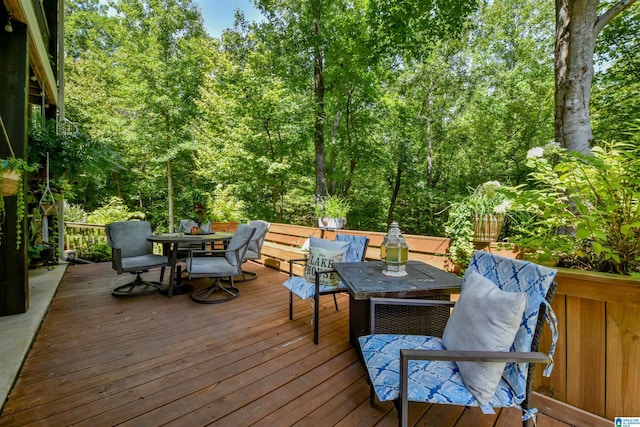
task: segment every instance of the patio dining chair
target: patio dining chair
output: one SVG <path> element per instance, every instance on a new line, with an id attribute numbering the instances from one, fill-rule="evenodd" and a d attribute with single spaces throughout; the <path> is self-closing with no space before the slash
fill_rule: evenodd
<path id="1" fill-rule="evenodd" d="M 117 287 L 112 290 L 112 295 L 124 297 L 146 295 L 159 291 L 163 280 L 165 268 L 168 262 L 168 256 L 154 254 L 151 242 L 146 239 L 153 234 L 151 224 L 145 221 L 122 221 L 106 224 L 105 229 L 108 243 L 112 250 L 112 268 L 119 274 L 126 272 L 137 275 L 134 281 Z M 142 280 L 141 275 L 156 267 L 161 267 L 160 282 Z"/>
<path id="2" fill-rule="evenodd" d="M 214 279 L 213 284 L 205 288 L 195 290 L 191 295 L 192 300 L 199 303 L 210 304 L 225 302 L 235 298 L 239 295 L 239 289 L 234 286 L 234 277 L 242 275 L 242 263 L 248 246 L 254 233 L 255 229 L 246 224 L 240 224 L 227 245 L 225 249 L 192 249 L 185 262 L 187 271 L 190 279 L 206 277 Z M 228 278 L 230 282 L 229 286 L 222 285 L 221 278 Z"/>
<path id="3" fill-rule="evenodd" d="M 337 312 L 338 306 L 335 294 L 347 291 L 344 283 L 337 279 L 335 270 L 331 268 L 333 262 L 364 262 L 369 240 L 366 236 L 360 236 L 344 234 L 336 234 L 335 240 L 322 239 L 313 236 L 309 237 L 309 258 L 289 259 L 289 277 L 283 284 L 289 291 L 289 318 L 293 320 L 293 294 L 304 300 L 312 297 L 313 315 L 312 320 L 314 327 L 314 343 L 318 345 L 320 295 L 333 295 L 334 303 Z M 305 277 L 293 276 L 294 262 L 305 261 Z"/>
<path id="4" fill-rule="evenodd" d="M 255 232 L 249 243 L 247 250 L 243 259 L 243 263 L 250 260 L 257 260 L 261 259 L 261 255 L 262 247 L 271 224 L 268 222 L 261 220 L 252 220 L 248 225 L 255 230 Z M 242 275 L 242 281 L 254 280 L 257 276 L 257 273 L 243 270 Z"/>
<path id="5" fill-rule="evenodd" d="M 374 392 L 380 401 L 394 401 L 399 414 L 399 425 L 408 425 L 408 401 L 480 407 L 483 413 L 493 413 L 494 407 L 515 407 L 523 411 L 523 425 L 528 425 L 534 418 L 536 409 L 530 407 L 528 400 L 531 391 L 534 363 L 548 363 L 543 375 L 550 375 L 557 336 L 557 323 L 550 305 L 555 289 L 554 279 L 556 270 L 528 262 L 507 258 L 476 250 L 465 275 L 460 296 L 444 329 L 443 337 L 375 333 L 375 316 L 372 314 L 372 334 L 359 338 L 363 360 L 366 365 L 371 386 L 371 404 L 374 405 Z M 544 320 L 551 326 L 552 341 L 548 355 L 537 351 Z M 450 302 L 403 299 L 393 303 L 441 306 Z M 376 305 L 389 303 L 388 299 L 371 299 L 371 312 L 375 313 Z"/>

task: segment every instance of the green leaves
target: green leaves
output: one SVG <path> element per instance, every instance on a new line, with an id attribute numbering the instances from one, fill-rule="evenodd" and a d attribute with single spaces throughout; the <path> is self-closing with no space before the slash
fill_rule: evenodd
<path id="1" fill-rule="evenodd" d="M 569 256 L 578 258 L 590 264 L 591 268 L 625 274 L 637 272 L 640 264 L 640 164 L 637 160 L 637 147 L 627 143 L 613 143 L 593 148 L 593 157 L 558 149 L 548 152 L 557 158 L 557 163 L 554 167 L 544 158 L 532 157 L 528 163 L 535 167 L 531 174 L 533 189 L 519 192 L 518 202 L 521 209 L 531 213 L 538 228 L 534 228 L 527 224 L 520 228 L 520 235 L 511 239 L 517 244 L 530 249 L 550 248 Z"/>

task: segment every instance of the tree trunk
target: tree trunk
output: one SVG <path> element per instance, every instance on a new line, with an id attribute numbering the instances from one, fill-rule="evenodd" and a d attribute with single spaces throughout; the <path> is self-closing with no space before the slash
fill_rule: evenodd
<path id="1" fill-rule="evenodd" d="M 174 232 L 174 205 L 173 188 L 172 165 L 171 159 L 167 159 L 167 183 L 168 205 L 168 226 L 170 232 Z M 171 131 L 170 120 L 168 116 L 165 116 L 165 122 L 167 134 L 167 153 L 170 149 L 171 145 Z"/>
<path id="2" fill-rule="evenodd" d="M 168 216 L 169 224 L 168 224 L 170 232 L 174 232 L 174 204 L 173 189 L 172 166 L 171 160 L 167 160 L 167 174 L 168 196 Z"/>
<path id="3" fill-rule="evenodd" d="M 555 58 L 555 140 L 570 151 L 576 151 L 590 155 L 593 138 L 589 110 L 593 73 L 593 55 L 596 38 L 602 29 L 613 19 L 638 0 L 620 0 L 598 17 L 597 10 L 599 0 L 556 0 L 556 35 Z"/>
<path id="4" fill-rule="evenodd" d="M 431 81 L 429 91 L 427 95 L 427 100 L 428 116 L 426 117 L 427 123 L 426 135 L 427 143 L 426 163 L 427 169 L 427 185 L 430 190 L 434 187 L 434 176 L 433 153 L 433 143 L 434 139 L 433 130 L 433 119 L 434 115 L 433 100 L 432 93 L 433 95 L 433 81 Z"/>
<path id="5" fill-rule="evenodd" d="M 321 36 L 321 24 L 322 0 L 313 0 L 312 9 L 313 20 L 314 58 L 314 93 L 316 106 L 315 115 L 314 137 L 316 161 L 316 199 L 324 198 L 327 194 L 327 186 L 325 172 L 325 158 L 324 125 L 325 116 L 324 105 L 324 97 L 325 91 L 323 73 L 323 52 Z"/>
<path id="6" fill-rule="evenodd" d="M 393 190 L 389 207 L 387 220 L 387 224 L 390 224 L 394 219 L 393 217 L 398 196 L 401 186 L 401 181 L 403 170 L 402 164 L 403 164 L 402 156 L 399 156 Z"/>
<path id="7" fill-rule="evenodd" d="M 590 120 L 589 106 L 593 73 L 593 57 L 595 42 L 594 26 L 597 19 L 596 7 L 598 0 L 573 1 L 569 0 L 556 0 L 555 92 L 555 138 L 561 145 L 569 150 L 589 154 L 593 138 Z"/>

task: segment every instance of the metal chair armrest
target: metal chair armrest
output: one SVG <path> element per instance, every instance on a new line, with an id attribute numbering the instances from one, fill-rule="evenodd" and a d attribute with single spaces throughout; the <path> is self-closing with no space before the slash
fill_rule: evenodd
<path id="1" fill-rule="evenodd" d="M 194 254 L 213 254 L 211 255 L 219 254 L 223 254 L 227 252 L 229 252 L 229 250 L 223 249 L 189 249 L 189 257 L 190 257 Z"/>
<path id="2" fill-rule="evenodd" d="M 512 352 L 478 351 L 442 350 L 422 350 L 400 349 L 400 370 L 399 374 L 400 402 L 400 419 L 403 425 L 406 425 L 408 413 L 408 366 L 410 360 L 426 360 L 459 361 L 494 362 L 515 362 L 538 363 L 546 363 L 550 360 L 546 354 L 538 352 Z"/>
<path id="3" fill-rule="evenodd" d="M 401 358 L 401 362 L 412 360 L 429 360 L 452 361 L 492 362 L 508 362 L 531 363 L 547 363 L 550 359 L 545 353 L 539 352 L 520 352 L 482 351 L 456 350 L 430 350 L 400 349 Z"/>
<path id="4" fill-rule="evenodd" d="M 306 257 L 304 258 L 299 258 L 289 259 L 289 277 L 293 277 L 293 264 L 296 262 L 305 262 L 309 259 Z"/>
<path id="5" fill-rule="evenodd" d="M 325 270 L 318 270 L 314 272 L 315 280 L 315 290 L 316 294 L 319 294 L 320 290 L 319 291 L 320 285 L 320 275 L 325 274 L 329 274 L 334 273 L 337 271 L 334 269 L 329 269 Z"/>

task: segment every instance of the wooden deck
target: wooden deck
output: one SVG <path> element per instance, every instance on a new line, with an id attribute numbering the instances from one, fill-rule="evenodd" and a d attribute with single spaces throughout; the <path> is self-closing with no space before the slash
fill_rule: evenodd
<path id="1" fill-rule="evenodd" d="M 319 346 L 312 343 L 311 307 L 309 301 L 296 300 L 293 322 L 288 319 L 288 292 L 280 285 L 286 276 L 275 270 L 249 263 L 247 269 L 260 272 L 257 280 L 239 284 L 242 293 L 237 299 L 223 304 L 203 305 L 193 303 L 187 294 L 168 298 L 159 294 L 131 299 L 118 299 L 111 296 L 111 288 L 131 280 L 129 275 L 117 276 L 108 263 L 69 267 L 0 417 L 0 426 L 161 426 L 247 425 L 276 426 L 296 425 L 307 426 L 397 426 L 397 413 L 391 404 L 369 405 L 369 391 L 364 370 L 348 340 L 348 297 L 339 295 L 340 311 L 335 311 L 331 297 L 322 300 Z M 432 406 L 411 403 L 411 424 L 434 426 L 519 426 L 519 411 L 504 410 L 495 416 L 483 415 L 476 409 L 453 406 Z M 538 427 L 568 425 L 539 414 Z"/>

